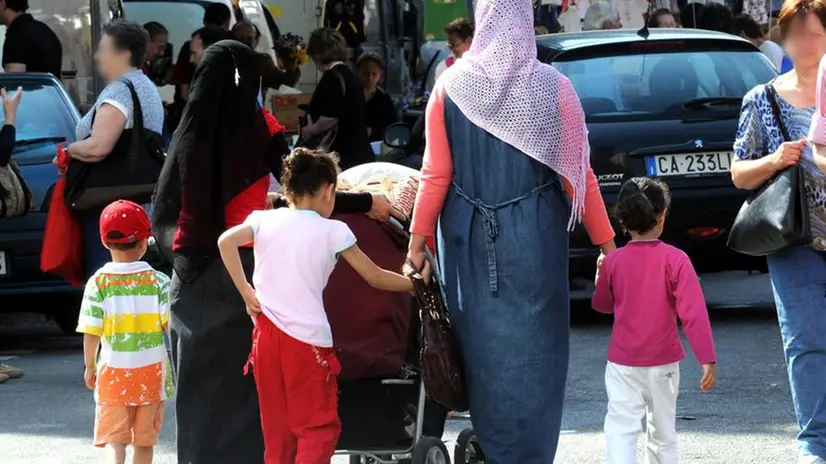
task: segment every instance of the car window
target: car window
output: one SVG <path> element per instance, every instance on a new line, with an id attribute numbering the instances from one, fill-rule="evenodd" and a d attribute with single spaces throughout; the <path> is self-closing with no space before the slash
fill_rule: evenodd
<path id="1" fill-rule="evenodd" d="M 164 25 L 169 32 L 169 42 L 173 47 L 173 60 L 177 60 L 180 50 L 184 43 L 190 40 L 192 33 L 202 27 L 205 8 L 202 3 L 192 2 L 136 1 L 124 1 L 125 18 L 143 24 L 152 21 L 156 21 Z"/>
<path id="2" fill-rule="evenodd" d="M 571 61 L 559 61 L 552 64 L 570 79 L 581 100 L 588 120 L 622 120 L 679 119 L 685 117 L 684 102 L 700 98 L 741 98 L 754 86 L 768 82 L 776 75 L 767 59 L 758 51 L 688 51 L 664 53 L 647 53 L 589 58 Z M 739 112 L 739 106 L 731 105 L 732 114 Z"/>
<path id="3" fill-rule="evenodd" d="M 58 142 L 57 138 L 73 141 L 75 137 L 75 125 L 73 116 L 59 90 L 55 86 L 27 85 L 23 84 L 23 94 L 18 110 L 16 121 L 16 146 L 13 153 L 14 159 L 23 164 L 35 158 L 46 156 L 50 159 L 55 155 L 55 146 Z M 2 84 L 8 89 L 15 89 L 21 84 L 11 82 Z M 5 119 L 0 111 L 0 125 L 5 124 Z M 36 143 L 29 143 L 37 140 L 42 140 Z"/>

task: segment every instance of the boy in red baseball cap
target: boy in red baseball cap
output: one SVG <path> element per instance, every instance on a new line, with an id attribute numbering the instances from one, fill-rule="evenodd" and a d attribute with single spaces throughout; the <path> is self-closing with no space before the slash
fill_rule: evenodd
<path id="1" fill-rule="evenodd" d="M 119 200 L 107 206 L 100 216 L 100 233 L 103 244 L 111 253 L 112 261 L 106 264 L 91 277 L 86 286 L 77 331 L 84 334 L 85 384 L 95 392 L 96 410 L 94 445 L 107 448 L 107 462 L 124 463 L 126 445 L 134 445 L 134 463 L 151 463 L 163 416 L 164 402 L 175 392 L 171 366 L 164 340 L 168 328 L 170 278 L 141 260 L 146 252 L 151 231 L 149 218 L 141 206 L 129 201 Z M 100 354 L 95 357 L 100 345 Z"/>

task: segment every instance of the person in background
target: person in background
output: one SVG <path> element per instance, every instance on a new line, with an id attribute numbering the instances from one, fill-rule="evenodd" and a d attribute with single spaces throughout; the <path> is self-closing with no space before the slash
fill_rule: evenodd
<path id="1" fill-rule="evenodd" d="M 647 22 L 649 28 L 674 28 L 678 27 L 676 19 L 674 15 L 670 10 L 663 8 L 653 11 Z"/>
<path id="2" fill-rule="evenodd" d="M 189 47 L 190 52 L 189 61 L 194 70 L 201 63 L 206 49 L 210 46 L 218 42 L 232 37 L 229 32 L 218 28 L 208 26 L 197 30 L 192 33 Z"/>
<path id="3" fill-rule="evenodd" d="M 11 159 L 16 138 L 16 116 L 23 92 L 22 88 L 18 87 L 14 94 L 10 96 L 5 88 L 0 89 L 0 97 L 2 97 L 4 117 L 4 122 L 0 134 L 0 167 L 6 166 Z M 24 374 L 23 370 L 15 367 L 0 363 L 0 384 L 12 379 L 21 378 Z"/>
<path id="4" fill-rule="evenodd" d="M 188 97 L 189 88 L 195 69 L 191 61 L 190 41 L 186 41 L 180 48 L 170 82 L 175 85 L 175 91 L 173 103 L 169 116 L 170 120 L 168 125 L 173 131 L 177 126 L 182 112 Z M 203 27 L 215 27 L 227 31 L 229 30 L 232 14 L 229 8 L 224 3 L 218 2 L 213 3 L 209 3 L 205 10 L 203 18 Z"/>
<path id="5" fill-rule="evenodd" d="M 470 21 L 464 18 L 458 18 L 447 25 L 444 30 L 447 37 L 448 47 L 450 54 L 447 58 L 439 63 L 435 69 L 434 82 L 438 80 L 442 73 L 465 54 L 470 49 L 474 35 L 474 26 Z"/>
<path id="6" fill-rule="evenodd" d="M 377 53 L 363 53 L 358 59 L 356 65 L 359 77 L 363 87 L 365 98 L 365 108 L 368 136 L 371 142 L 383 140 L 386 128 L 398 120 L 397 112 L 391 97 L 379 85 L 384 76 L 384 61 Z"/>
<path id="7" fill-rule="evenodd" d="M 608 351 L 605 378 L 608 406 L 604 427 L 608 464 L 626 464 L 636 462 L 638 437 L 643 432 L 642 421 L 646 422 L 646 463 L 677 463 L 676 405 L 680 382 L 680 362 L 685 356 L 678 328 L 679 319 L 703 372 L 699 387 L 703 392 L 711 391 L 716 381 L 716 356 L 709 317 L 699 280 L 687 254 L 659 240 L 670 205 L 670 194 L 666 183 L 638 176 L 626 182 L 621 189 L 615 211 L 615 216 L 632 238 L 627 245 L 608 255 L 599 267 L 591 306 L 598 312 L 615 315 Z"/>
<path id="8" fill-rule="evenodd" d="M 297 68 L 285 70 L 279 69 L 272 56 L 268 53 L 258 51 L 261 36 L 261 32 L 255 24 L 245 21 L 240 21 L 234 25 L 231 32 L 234 38 L 249 46 L 258 54 L 256 55 L 262 77 L 262 88 L 278 89 L 282 85 L 292 85 L 297 79 L 298 72 Z"/>
<path id="9" fill-rule="evenodd" d="M 701 29 L 715 31 L 735 35 L 735 24 L 734 17 L 730 9 L 726 5 L 714 3 L 709 3 L 704 6 L 698 20 L 696 28 Z"/>
<path id="10" fill-rule="evenodd" d="M 800 432 L 797 437 L 800 464 L 826 464 L 826 319 L 824 312 L 826 301 L 826 206 L 822 200 L 826 194 L 826 159 L 819 154 L 814 154 L 806 140 L 816 108 L 819 81 L 818 68 L 826 49 L 826 2 L 822 0 L 786 0 L 780 10 L 779 23 L 785 49 L 794 65 L 793 69 L 773 80 L 782 121 L 777 121 L 772 111 L 767 86 L 759 84 L 744 96 L 733 149 L 734 155 L 731 165 L 731 177 L 735 186 L 744 190 L 757 190 L 778 173 L 789 166 L 798 165 L 803 172 L 813 242 L 808 245 L 791 246 L 768 255 L 767 260 L 786 362 L 792 399 Z M 790 140 L 784 140 L 778 127 L 782 122 L 786 127 Z"/>
<path id="11" fill-rule="evenodd" d="M 700 3 L 693 2 L 686 4 L 680 11 L 679 16 L 681 28 L 696 28 L 703 11 L 704 5 Z"/>
<path id="12" fill-rule="evenodd" d="M 60 41 L 55 33 L 44 23 L 33 18 L 31 14 L 27 13 L 29 7 L 28 0 L 0 0 L 0 23 L 6 26 L 5 41 L 3 45 L 2 65 L 5 72 L 33 72 L 50 73 L 56 77 L 61 79 L 63 53 Z"/>
<path id="13" fill-rule="evenodd" d="M 76 126 L 76 141 L 68 146 L 67 154 L 72 158 L 89 163 L 101 162 L 109 156 L 125 129 L 132 128 L 134 123 L 133 98 L 127 86 L 122 80 L 126 79 L 134 86 L 142 112 L 144 129 L 163 134 L 164 110 L 157 87 L 140 69 L 146 55 L 149 37 L 142 25 L 128 20 L 115 20 L 105 25 L 96 56 L 98 74 L 106 80 L 107 84 L 92 107 Z M 102 245 L 99 230 L 100 209 L 81 212 L 81 219 L 84 231 L 84 245 L 87 268 L 90 274 L 104 265 L 110 258 L 109 251 Z"/>
<path id="14" fill-rule="evenodd" d="M 777 71 L 781 70 L 784 54 L 783 50 L 778 44 L 766 39 L 760 26 L 754 19 L 747 15 L 742 14 L 735 17 L 735 30 L 736 34 L 753 43 L 763 54 L 767 56 Z"/>
<path id="15" fill-rule="evenodd" d="M 616 11 L 610 3 L 603 0 L 592 2 L 586 12 L 583 23 L 583 30 L 608 30 L 621 28 L 620 19 Z"/>
<path id="16" fill-rule="evenodd" d="M 165 403 L 174 393 L 172 368 L 164 339 L 168 331 L 170 278 L 143 261 L 151 234 L 150 220 L 142 206 L 120 199 L 104 208 L 100 218 L 100 236 L 111 255 L 111 260 L 96 271 L 86 284 L 76 330 L 83 335 L 85 369 L 84 380 L 87 387 L 95 392 L 95 410 L 94 445 L 106 449 L 107 463 L 126 464 L 126 445 L 133 445 L 133 464 L 151 464 L 161 428 Z"/>
<path id="17" fill-rule="evenodd" d="M 149 44 L 146 57 L 141 70 L 158 86 L 165 85 L 170 80 L 172 71 L 172 48 L 168 41 L 169 35 L 167 28 L 160 23 L 152 21 L 143 25 L 149 35 Z"/>
<path id="18" fill-rule="evenodd" d="M 469 52 L 438 81 L 428 101 L 425 157 L 412 219 L 408 258 L 415 269 L 424 264 L 426 241 L 435 236 L 441 288 L 464 361 L 472 423 L 488 462 L 503 464 L 546 464 L 554 462 L 560 431 L 569 358 L 570 320 L 568 273 L 568 232 L 581 217 L 592 240 L 606 255 L 615 249 L 613 232 L 590 161 L 584 112 L 572 84 L 556 68 L 538 61 L 531 2 L 520 0 L 477 0 L 475 7 L 476 36 Z"/>
<path id="19" fill-rule="evenodd" d="M 341 170 L 374 161 L 374 156 L 368 138 L 365 100 L 362 85 L 358 78 L 348 66 L 344 63 L 347 59 L 347 45 L 342 35 L 332 29 L 321 28 L 314 31 L 308 40 L 307 53 L 316 66 L 323 74 L 314 91 L 309 104 L 309 122 L 300 129 L 303 140 L 311 140 L 321 138 L 331 130 L 338 128 L 330 150 L 339 153 Z"/>

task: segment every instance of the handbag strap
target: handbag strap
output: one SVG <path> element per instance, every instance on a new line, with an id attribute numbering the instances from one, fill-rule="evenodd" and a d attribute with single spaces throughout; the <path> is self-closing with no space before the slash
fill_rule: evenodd
<path id="1" fill-rule="evenodd" d="M 144 121 L 141 103 L 133 84 L 129 79 L 124 77 L 121 80 L 129 90 L 133 105 L 133 124 L 130 143 L 130 172 L 136 172 L 139 161 L 139 156 L 142 152 L 139 148 L 144 145 Z"/>
<path id="2" fill-rule="evenodd" d="M 775 80 L 773 80 L 766 85 L 766 91 L 769 103 L 774 117 L 778 124 L 784 142 L 790 142 L 791 138 L 784 122 L 782 116 L 779 106 L 777 94 L 773 84 Z"/>

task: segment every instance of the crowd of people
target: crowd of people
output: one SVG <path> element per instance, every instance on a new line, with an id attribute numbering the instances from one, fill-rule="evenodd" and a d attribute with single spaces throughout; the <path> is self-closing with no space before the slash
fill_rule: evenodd
<path id="1" fill-rule="evenodd" d="M 96 56 L 99 74 L 109 83 L 76 128 L 77 140 L 66 148 L 72 162 L 98 163 L 108 157 L 128 131 L 169 132 L 172 141 L 149 210 L 125 199 L 81 214 L 89 275 L 77 330 L 84 333 L 85 384 L 96 393 L 95 445 L 106 448 L 110 462 L 124 463 L 126 445 L 134 445 L 133 463 L 151 463 L 166 400 L 176 392 L 177 448 L 179 462 L 329 463 L 342 429 L 337 410 L 339 362 L 321 294 L 340 256 L 372 286 L 394 292 L 410 292 L 413 283 L 397 269 L 383 270 L 362 252 L 348 224 L 328 218 L 337 213 L 360 214 L 385 223 L 396 212 L 383 194 L 337 191 L 338 171 L 372 162 L 369 140 L 378 140 L 396 114 L 389 96 L 379 87 L 386 66 L 379 55 L 364 54 L 348 67 L 348 40 L 333 29 L 316 29 L 308 40 L 307 53 L 322 75 L 309 105 L 298 148 L 290 148 L 284 128 L 262 103 L 264 89 L 295 77 L 255 48 L 261 33 L 251 23 L 230 24 L 230 11 L 217 2 L 207 8 L 203 24 L 182 47 L 173 68 L 165 26 L 117 20 L 105 25 Z M 705 392 L 716 386 L 717 356 L 700 283 L 686 254 L 658 240 L 671 204 L 667 185 L 647 178 L 632 178 L 622 187 L 614 213 L 632 240 L 619 250 L 591 163 L 584 113 L 570 80 L 536 58 L 534 11 L 530 1 L 478 0 L 473 23 L 459 19 L 445 29 L 452 55 L 441 66 L 420 128 L 427 142 L 409 232 L 406 274 L 429 276 L 428 243 L 435 240 L 437 278 L 463 357 L 473 426 L 489 463 L 543 464 L 554 460 L 560 432 L 569 356 L 568 232 L 580 220 L 600 252 L 593 305 L 597 311 L 616 314 L 605 374 L 608 402 L 605 429 L 609 463 L 634 463 L 643 416 L 648 413 L 648 451 L 651 462 L 676 463 L 676 404 L 683 351 L 676 322 L 681 320 L 703 372 L 699 388 Z M 731 174 L 736 186 L 754 190 L 779 170 L 799 162 L 807 169 L 814 242 L 768 256 L 798 422 L 801 464 L 826 463 L 826 396 L 821 379 L 824 367 L 823 281 L 825 276 L 821 157 L 804 143 L 818 103 L 818 65 L 826 50 L 826 5 L 820 0 L 787 0 L 776 25 L 793 68 L 774 82 L 784 120 L 773 121 L 765 85 L 755 88 L 744 99 Z M 659 8 L 648 17 L 649 27 L 696 27 L 744 35 L 777 64 L 777 50 L 754 18 L 733 15 L 725 5 L 687 4 L 678 15 Z M 173 256 L 171 279 L 142 262 L 151 236 Z M 621 21 L 607 2 L 591 3 L 584 21 L 595 29 L 618 27 Z M 23 92 L 2 95 L 6 120 L 0 136 L 0 163 L 7 162 L 4 140 L 14 137 L 14 115 Z M 175 103 L 166 109 L 156 88 L 159 82 L 176 83 Z M 25 56 L 8 63 L 13 70 L 35 70 Z M 0 381 L 23 372 L 0 365 Z M 279 177 L 284 191 L 270 192 L 271 177 Z M 786 125 L 793 137 L 784 141 L 777 125 Z"/>

